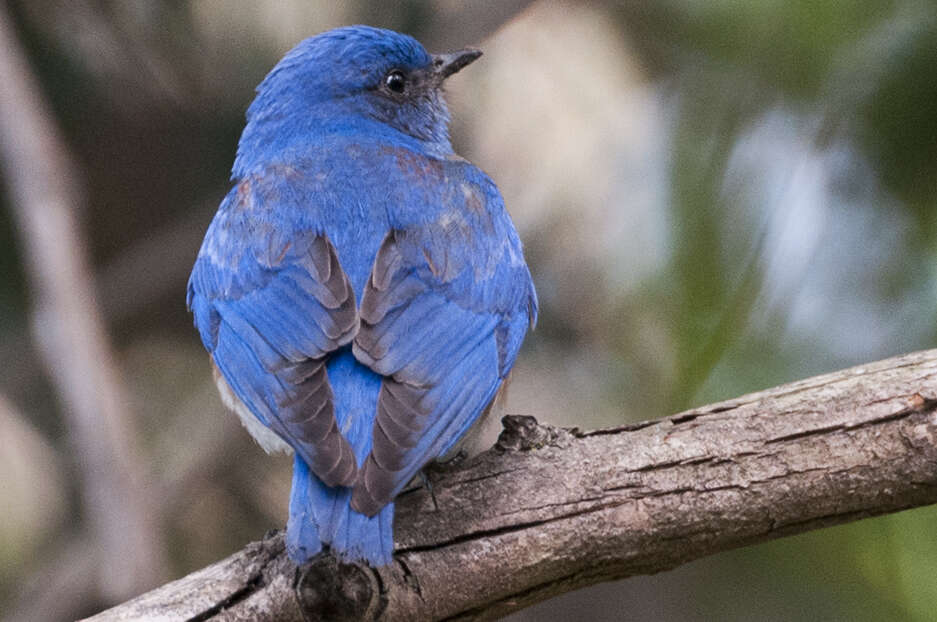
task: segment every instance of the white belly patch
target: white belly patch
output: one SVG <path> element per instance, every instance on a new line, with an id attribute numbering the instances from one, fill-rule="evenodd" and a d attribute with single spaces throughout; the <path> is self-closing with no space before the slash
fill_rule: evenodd
<path id="1" fill-rule="evenodd" d="M 283 452 L 288 454 L 292 453 L 292 448 L 278 435 L 263 424 L 236 395 L 213 363 L 213 375 L 223 404 L 230 410 L 237 414 L 242 424 L 261 447 L 268 453 Z"/>

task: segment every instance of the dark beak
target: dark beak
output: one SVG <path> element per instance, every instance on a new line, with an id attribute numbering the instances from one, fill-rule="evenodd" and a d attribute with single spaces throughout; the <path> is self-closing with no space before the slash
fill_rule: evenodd
<path id="1" fill-rule="evenodd" d="M 477 59 L 482 55 L 482 51 L 474 48 L 467 48 L 462 50 L 441 54 L 433 55 L 433 72 L 439 82 L 441 82 L 450 76 L 454 74 Z"/>

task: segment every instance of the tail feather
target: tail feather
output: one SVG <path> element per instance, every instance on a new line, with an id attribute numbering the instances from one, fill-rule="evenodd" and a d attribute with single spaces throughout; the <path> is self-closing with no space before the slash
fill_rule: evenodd
<path id="1" fill-rule="evenodd" d="M 330 488 L 316 478 L 302 459 L 296 456 L 294 466 L 294 473 L 286 540 L 288 553 L 296 563 L 304 563 L 328 546 L 330 551 L 342 560 L 350 562 L 363 561 L 373 566 L 385 565 L 391 561 L 393 553 L 393 503 L 389 504 L 373 517 L 368 517 L 355 511 L 350 508 L 351 489 L 344 487 Z"/>
<path id="2" fill-rule="evenodd" d="M 327 547 L 333 554 L 346 561 L 364 561 L 373 566 L 385 565 L 391 561 L 393 552 L 393 503 L 389 504 L 370 518 L 350 508 L 351 487 L 328 487 L 312 474 L 304 461 L 298 455 L 294 460 L 294 473 L 287 528 L 287 549 L 294 562 L 303 563 Z M 355 360 L 348 348 L 332 358 L 326 368 L 335 398 L 336 417 L 339 427 L 350 443 L 360 464 L 370 450 L 372 429 L 381 378 Z"/>
<path id="3" fill-rule="evenodd" d="M 322 551 L 322 543 L 319 536 L 319 530 L 314 518 L 315 514 L 313 509 L 316 505 L 311 498 L 315 492 L 311 485 L 315 479 L 303 459 L 295 454 L 294 463 L 293 481 L 290 500 L 286 539 L 287 550 L 291 558 L 298 563 L 303 563 Z"/>

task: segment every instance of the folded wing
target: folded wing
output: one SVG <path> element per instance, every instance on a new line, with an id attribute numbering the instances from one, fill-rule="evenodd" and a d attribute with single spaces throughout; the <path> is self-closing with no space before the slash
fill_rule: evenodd
<path id="1" fill-rule="evenodd" d="M 277 220 L 277 212 L 267 203 L 278 198 L 264 195 L 263 181 L 246 180 L 229 194 L 210 227 L 189 282 L 188 301 L 203 341 L 229 386 L 260 420 L 293 447 L 322 481 L 331 486 L 354 484 L 357 468 L 351 447 L 338 429 L 334 412 L 333 396 L 324 365 L 329 353 L 352 341 L 358 326 L 355 296 L 333 246 L 324 234 Z"/>
<path id="2" fill-rule="evenodd" d="M 478 171 L 472 179 L 450 189 L 444 200 L 448 208 L 437 219 L 389 232 L 380 249 L 360 304 L 361 325 L 352 347 L 358 360 L 385 377 L 379 394 L 371 451 L 360 468 L 352 496 L 352 508 L 371 516 L 388 503 L 427 462 L 444 454 L 460 439 L 492 400 L 511 367 L 526 331 L 536 317 L 536 298 L 516 233 L 493 184 Z"/>

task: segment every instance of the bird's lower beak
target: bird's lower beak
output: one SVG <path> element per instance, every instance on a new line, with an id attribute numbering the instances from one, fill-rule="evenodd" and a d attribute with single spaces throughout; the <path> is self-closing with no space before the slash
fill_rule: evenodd
<path id="1" fill-rule="evenodd" d="M 446 53 L 433 55 L 433 72 L 440 82 L 457 72 L 477 59 L 482 55 L 482 51 L 474 48 L 467 48 L 462 50 Z"/>

